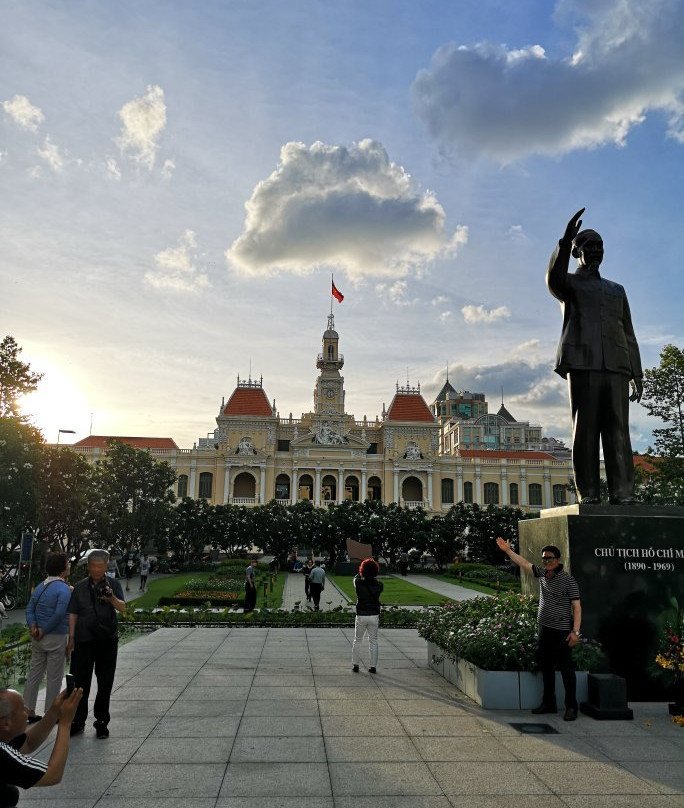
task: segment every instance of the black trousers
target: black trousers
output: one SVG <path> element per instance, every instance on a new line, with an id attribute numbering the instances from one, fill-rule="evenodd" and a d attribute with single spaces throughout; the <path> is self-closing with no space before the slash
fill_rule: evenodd
<path id="1" fill-rule="evenodd" d="M 244 611 L 252 611 L 255 607 L 257 594 L 256 590 L 256 586 L 251 586 L 245 582 L 245 594 Z"/>
<path id="2" fill-rule="evenodd" d="M 0 784 L 0 808 L 13 808 L 18 805 L 19 795 L 19 791 L 16 786 L 9 784 Z"/>
<path id="3" fill-rule="evenodd" d="M 305 577 L 305 585 L 304 583 L 305 591 L 305 596 L 308 602 L 311 596 L 310 591 L 310 584 L 309 577 L 307 574 Z"/>
<path id="4" fill-rule="evenodd" d="M 323 584 L 319 583 L 310 582 L 309 585 L 310 590 L 310 594 L 314 604 L 315 609 L 319 609 L 321 595 L 323 588 Z"/>
<path id="5" fill-rule="evenodd" d="M 633 497 L 634 477 L 631 442 L 629 432 L 629 381 L 626 376 L 606 371 L 572 371 L 568 372 L 569 389 L 573 424 L 572 457 L 576 488 L 580 497 L 600 498 L 600 476 L 599 472 L 600 456 L 599 445 L 602 444 L 610 500 L 620 500 Z"/>
<path id="6" fill-rule="evenodd" d="M 71 658 L 70 672 L 74 677 L 74 686 L 83 688 L 83 696 L 78 706 L 73 722 L 76 726 L 85 724 L 88 714 L 88 700 L 94 671 L 97 682 L 97 694 L 95 698 L 93 709 L 94 716 L 97 721 L 107 725 L 110 720 L 109 706 L 116 668 L 118 648 L 118 638 L 96 640 L 76 643 Z"/>
<path id="7" fill-rule="evenodd" d="M 540 625 L 539 636 L 538 656 L 543 679 L 543 703 L 548 706 L 556 706 L 555 681 L 556 668 L 561 672 L 565 693 L 565 707 L 577 709 L 575 669 L 570 647 L 566 641 L 570 630 L 558 630 Z"/>

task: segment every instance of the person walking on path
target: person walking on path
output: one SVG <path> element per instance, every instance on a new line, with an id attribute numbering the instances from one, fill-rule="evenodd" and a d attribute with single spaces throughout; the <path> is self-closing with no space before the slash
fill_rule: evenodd
<path id="1" fill-rule="evenodd" d="M 145 591 L 146 586 L 148 577 L 150 570 L 150 562 L 148 558 L 147 554 L 144 554 L 140 562 L 140 591 Z"/>
<path id="2" fill-rule="evenodd" d="M 245 594 L 244 611 L 245 613 L 253 611 L 255 607 L 257 594 L 256 589 L 256 580 L 255 576 L 257 565 L 257 560 L 253 558 L 246 570 L 245 577 Z"/>
<path id="3" fill-rule="evenodd" d="M 26 609 L 26 621 L 31 634 L 31 661 L 23 696 L 28 712 L 28 722 L 33 723 L 41 719 L 35 712 L 39 686 L 44 676 L 47 672 L 47 681 L 44 710 L 48 710 L 61 689 L 68 638 L 68 620 L 67 609 L 71 596 L 71 589 L 66 580 L 70 570 L 69 562 L 66 553 L 49 553 L 46 559 L 47 578 L 35 587 Z"/>
<path id="4" fill-rule="evenodd" d="M 133 574 L 134 566 L 134 560 L 129 556 L 126 562 L 125 570 L 126 584 L 126 591 L 130 591 L 130 582 L 132 578 Z"/>
<path id="5" fill-rule="evenodd" d="M 352 672 L 359 672 L 360 654 L 360 646 L 365 633 L 368 637 L 370 666 L 368 671 L 375 675 L 377 666 L 378 652 L 378 635 L 380 611 L 380 596 L 383 590 L 383 583 L 377 579 L 379 571 L 379 565 L 371 558 L 363 560 L 353 581 L 357 599 L 356 608 L 355 631 L 352 649 Z"/>
<path id="6" fill-rule="evenodd" d="M 110 720 L 109 703 L 115 675 L 118 649 L 118 633 L 117 614 L 125 611 L 124 595 L 120 583 L 115 579 L 105 575 L 110 554 L 103 550 L 92 550 L 88 557 L 88 577 L 76 584 L 68 607 L 69 617 L 69 641 L 68 650 L 71 654 L 70 672 L 74 675 L 75 686 L 83 689 L 83 697 L 78 706 L 71 729 L 71 735 L 83 732 L 88 713 L 88 700 L 93 672 L 97 680 L 97 694 L 94 702 L 95 730 L 98 738 L 109 738 L 108 724 Z"/>
<path id="7" fill-rule="evenodd" d="M 311 602 L 310 581 L 310 574 L 313 568 L 314 564 L 312 559 L 308 559 L 302 571 L 304 575 L 305 597 L 307 602 Z"/>
<path id="8" fill-rule="evenodd" d="M 318 611 L 320 607 L 320 602 L 321 594 L 324 589 L 326 575 L 325 571 L 321 566 L 320 560 L 317 560 L 309 574 L 309 586 L 311 599 L 313 600 L 314 606 L 314 610 Z"/>
<path id="9" fill-rule="evenodd" d="M 516 564 L 539 579 L 540 596 L 538 616 L 539 628 L 539 661 L 543 679 L 543 698 L 540 705 L 531 711 L 535 714 L 556 713 L 555 672 L 557 666 L 561 673 L 565 691 L 565 721 L 573 721 L 577 718 L 576 679 L 571 650 L 580 640 L 581 606 L 579 589 L 574 577 L 564 571 L 560 551 L 555 545 L 543 546 L 541 555 L 542 567 L 538 567 L 512 550 L 509 542 L 500 537 L 496 539 L 498 547 Z"/>

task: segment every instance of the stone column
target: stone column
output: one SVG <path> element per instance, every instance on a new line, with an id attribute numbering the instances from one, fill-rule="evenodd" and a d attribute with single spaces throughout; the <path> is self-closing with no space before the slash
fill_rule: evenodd
<path id="1" fill-rule="evenodd" d="M 393 502 L 399 503 L 399 473 L 396 468 L 393 473 L 394 481 L 394 487 Z"/>
<path id="2" fill-rule="evenodd" d="M 544 507 L 549 508 L 554 507 L 551 490 L 551 481 L 550 473 L 547 469 L 544 472 Z"/>
<path id="3" fill-rule="evenodd" d="M 367 497 L 367 472 L 364 467 L 361 472 L 361 488 L 359 492 L 359 501 L 364 502 Z"/>
<path id="4" fill-rule="evenodd" d="M 428 508 L 432 510 L 433 504 L 433 474 L 432 470 L 428 469 L 427 473 L 428 481 L 427 492 Z"/>
<path id="5" fill-rule="evenodd" d="M 338 469 L 337 503 L 340 504 L 342 503 L 344 494 L 344 469 Z"/>
<path id="6" fill-rule="evenodd" d="M 266 480 L 265 465 L 261 464 L 259 467 L 260 471 L 260 485 L 259 500 L 259 504 L 263 505 L 265 501 L 265 486 Z"/>
<path id="7" fill-rule="evenodd" d="M 528 502 L 528 491 L 526 473 L 526 469 L 521 467 L 520 474 L 520 483 L 519 498 L 519 502 L 521 506 L 527 506 Z"/>
<path id="8" fill-rule="evenodd" d="M 482 498 L 481 475 L 481 469 L 478 465 L 475 470 L 475 487 L 474 500 L 477 504 L 482 505 Z"/>
<path id="9" fill-rule="evenodd" d="M 230 500 L 230 492 L 231 476 L 232 468 L 228 463 L 225 467 L 224 483 L 223 500 L 223 504 L 228 504 Z"/>
<path id="10" fill-rule="evenodd" d="M 291 491 L 291 504 L 294 505 L 297 503 L 298 481 L 298 468 L 294 465 L 292 470 Z"/>
<path id="11" fill-rule="evenodd" d="M 461 467 L 457 467 L 455 474 L 456 474 L 456 502 L 460 502 L 463 501 L 463 471 Z"/>
<path id="12" fill-rule="evenodd" d="M 502 506 L 508 506 L 509 496 L 507 478 L 507 472 L 506 468 L 502 468 L 500 476 L 500 480 L 501 496 L 500 501 Z"/>
<path id="13" fill-rule="evenodd" d="M 189 496 L 196 500 L 197 497 L 195 488 L 196 482 L 196 459 L 192 457 L 191 462 L 189 485 Z"/>
<path id="14" fill-rule="evenodd" d="M 316 507 L 319 507 L 321 503 L 321 471 L 320 467 L 315 467 L 315 478 L 314 503 Z"/>

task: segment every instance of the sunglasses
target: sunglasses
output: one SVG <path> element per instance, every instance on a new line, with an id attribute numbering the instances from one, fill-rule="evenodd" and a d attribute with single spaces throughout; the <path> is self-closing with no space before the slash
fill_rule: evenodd
<path id="1" fill-rule="evenodd" d="M 554 556 L 542 556 L 541 558 L 542 562 L 547 562 L 555 560 L 557 560 L 558 559 Z"/>

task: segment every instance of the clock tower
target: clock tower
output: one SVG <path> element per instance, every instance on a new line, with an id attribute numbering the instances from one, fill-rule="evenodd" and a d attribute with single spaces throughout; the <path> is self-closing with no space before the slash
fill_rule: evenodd
<path id="1" fill-rule="evenodd" d="M 339 372 L 344 363 L 344 357 L 338 353 L 339 336 L 334 329 L 334 316 L 332 312 L 328 317 L 328 323 L 327 328 L 323 335 L 322 352 L 318 355 L 316 366 L 320 371 L 314 391 L 314 413 L 332 416 L 344 415 L 345 409 L 344 379 Z"/>

